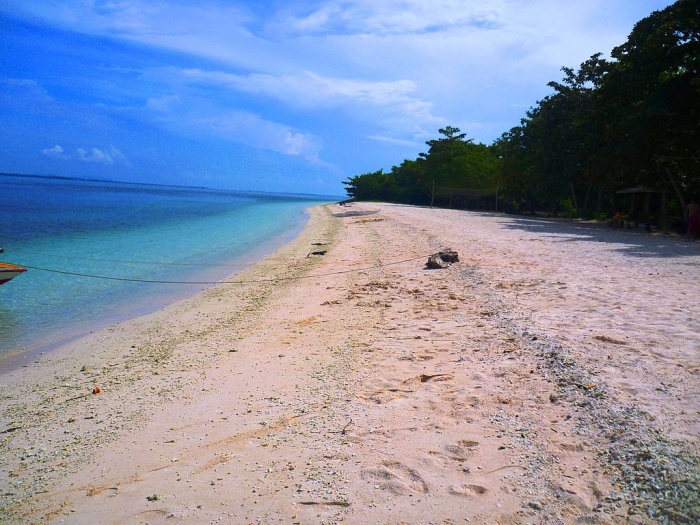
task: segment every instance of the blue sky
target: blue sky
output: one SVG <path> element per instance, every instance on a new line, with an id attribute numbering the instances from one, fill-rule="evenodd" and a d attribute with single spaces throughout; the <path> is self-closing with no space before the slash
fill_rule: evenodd
<path id="1" fill-rule="evenodd" d="M 673 2 L 658 0 L 265 0 L 0 0 L 0 172 L 78 176 L 235 189 L 343 195 L 342 181 L 351 176 L 393 166 L 426 150 L 425 141 L 437 138 L 439 127 L 454 126 L 486 145 L 518 123 L 528 109 L 550 92 L 546 82 L 562 79 L 561 66 L 576 67 L 597 51 L 607 55 L 612 47 L 624 43 L 636 22 Z"/>

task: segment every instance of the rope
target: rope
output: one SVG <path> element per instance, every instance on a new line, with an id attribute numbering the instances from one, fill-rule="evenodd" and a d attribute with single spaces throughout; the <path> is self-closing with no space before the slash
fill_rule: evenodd
<path id="1" fill-rule="evenodd" d="M 128 264 L 145 265 L 170 266 L 199 266 L 222 267 L 246 267 L 255 264 L 255 262 L 235 264 L 211 263 L 185 263 L 158 261 L 144 261 L 117 259 L 101 258 L 82 256 L 58 255 L 53 253 L 41 252 L 22 251 L 20 255 L 32 255 L 47 256 L 56 259 L 80 260 Z"/>
<path id="2" fill-rule="evenodd" d="M 227 263 L 187 263 L 156 261 L 132 260 L 102 258 L 83 256 L 57 255 L 52 253 L 40 252 L 22 251 L 19 255 L 34 255 L 45 256 L 58 259 L 103 262 L 140 265 L 167 266 L 200 267 L 204 266 L 209 267 L 221 267 L 246 268 L 257 264 L 266 265 L 264 262 L 256 261 L 243 262 L 235 264 Z M 285 263 L 285 267 L 292 266 Z M 300 266 L 301 264 L 293 266 Z"/>
<path id="3" fill-rule="evenodd" d="M 265 279 L 249 280 L 223 281 L 184 281 L 156 280 L 132 278 L 127 278 L 89 274 L 52 269 L 26 265 L 22 265 L 26 268 L 29 269 L 79 277 L 118 281 L 158 284 L 192 284 L 201 285 L 224 284 L 247 284 L 266 283 L 297 280 L 302 279 L 308 279 L 346 274 L 402 264 L 426 258 L 427 256 L 420 256 L 413 258 L 370 266 L 361 268 L 357 268 L 326 273 L 295 277 L 281 277 Z"/>

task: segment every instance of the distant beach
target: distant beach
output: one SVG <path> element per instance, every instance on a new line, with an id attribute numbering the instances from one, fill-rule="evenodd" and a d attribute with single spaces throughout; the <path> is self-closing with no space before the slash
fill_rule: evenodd
<path id="1" fill-rule="evenodd" d="M 700 245 L 679 237 L 597 228 L 571 221 L 368 203 L 312 206 L 308 223 L 296 237 L 254 265 L 236 274 L 236 284 L 221 284 L 152 313 L 93 332 L 0 377 L 0 514 L 7 523 L 154 523 L 566 523 L 625 523 L 692 522 L 700 519 L 699 460 L 700 411 L 700 320 L 694 315 L 700 290 Z M 448 248 L 458 253 L 459 261 L 441 270 L 426 270 L 427 256 Z"/>

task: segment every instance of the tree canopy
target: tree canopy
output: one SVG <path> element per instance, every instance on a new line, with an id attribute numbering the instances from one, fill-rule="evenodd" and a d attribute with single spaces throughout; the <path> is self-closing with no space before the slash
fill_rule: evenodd
<path id="1" fill-rule="evenodd" d="M 383 200 L 417 204 L 455 205 L 481 207 L 487 195 L 492 203 L 496 194 L 503 205 L 513 207 L 525 201 L 529 209 L 577 214 L 607 213 L 615 209 L 618 190 L 637 186 L 674 197 L 668 204 L 680 215 L 690 197 L 700 195 L 700 0 L 679 0 L 669 7 L 655 12 L 635 25 L 626 42 L 615 48 L 607 60 L 599 52 L 575 69 L 564 66 L 562 80 L 548 83 L 553 91 L 528 111 L 519 125 L 504 133 L 490 146 L 475 143 L 456 127 L 439 129 L 440 138 L 427 141 L 428 151 L 414 160 L 407 160 L 387 173 L 381 171 L 355 176 L 344 182 L 349 196 L 361 200 Z"/>
<path id="2" fill-rule="evenodd" d="M 480 144 L 476 144 L 457 128 L 449 126 L 438 131 L 443 136 L 439 139 L 427 141 L 429 148 L 426 153 L 420 153 L 417 159 L 404 161 L 400 166 L 393 166 L 390 173 L 385 173 L 381 170 L 352 177 L 344 183 L 351 198 L 362 200 L 381 200 L 412 204 L 429 204 L 437 198 L 441 202 L 447 202 L 452 197 L 458 196 L 462 200 L 469 198 L 479 198 L 480 194 L 495 187 L 498 176 L 498 160 L 491 147 Z"/>

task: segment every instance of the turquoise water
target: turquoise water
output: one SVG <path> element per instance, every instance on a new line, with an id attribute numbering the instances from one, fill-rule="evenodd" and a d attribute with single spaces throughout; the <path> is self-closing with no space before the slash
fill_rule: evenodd
<path id="1" fill-rule="evenodd" d="M 289 239 L 303 227 L 307 207 L 332 199 L 297 195 L 258 194 L 191 188 L 0 175 L 0 247 L 5 248 L 0 260 L 30 267 L 28 271 L 0 287 L 0 357 L 21 353 L 27 354 L 106 325 L 154 310 L 176 299 L 191 295 L 208 286 L 200 282 L 224 279 Z M 137 282 L 133 281 L 176 281 L 180 283 Z"/>

